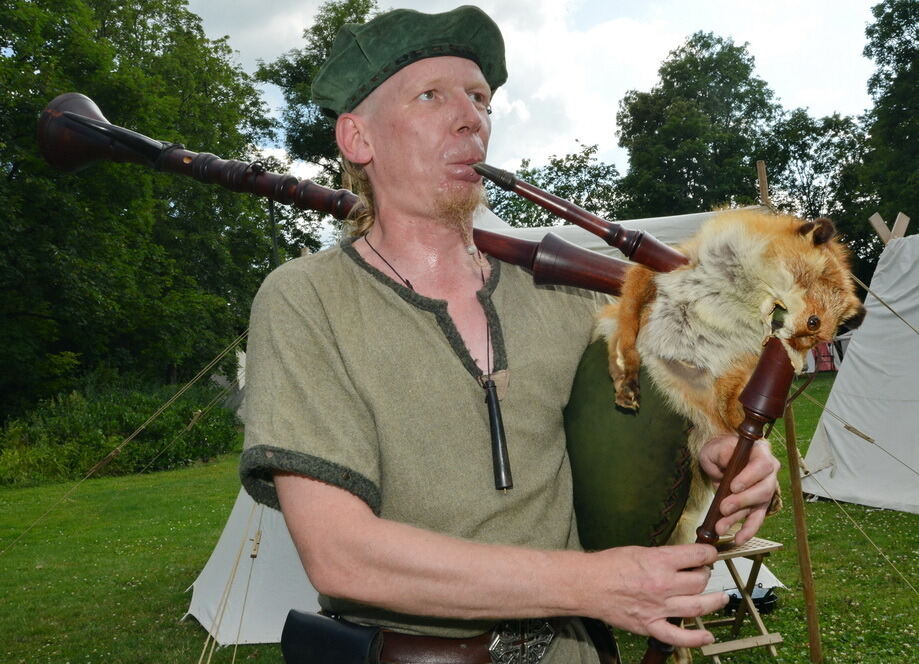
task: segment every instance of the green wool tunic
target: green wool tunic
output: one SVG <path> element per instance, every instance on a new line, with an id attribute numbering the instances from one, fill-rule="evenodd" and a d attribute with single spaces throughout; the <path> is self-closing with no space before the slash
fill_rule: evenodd
<path id="1" fill-rule="evenodd" d="M 601 296 L 579 290 L 535 285 L 526 270 L 491 259 L 491 276 L 478 294 L 490 327 L 495 371 L 508 371 L 501 405 L 515 487 L 505 494 L 494 489 L 489 426 L 480 372 L 448 314 L 446 302 L 423 297 L 376 270 L 346 241 L 342 246 L 288 262 L 268 276 L 253 303 L 247 358 L 245 449 L 241 461 L 241 480 L 253 499 L 277 509 L 278 501 L 272 478 L 274 471 L 291 471 L 344 488 L 364 500 L 379 517 L 470 540 L 545 549 L 578 549 L 579 543 L 573 510 L 571 473 L 565 445 L 563 415 L 579 360 L 588 344 Z M 494 623 L 402 615 L 322 595 L 319 604 L 356 622 L 378 624 L 407 632 L 443 636 L 469 636 L 490 630 Z M 596 662 L 595 656 L 579 621 L 564 621 L 545 662 Z"/>

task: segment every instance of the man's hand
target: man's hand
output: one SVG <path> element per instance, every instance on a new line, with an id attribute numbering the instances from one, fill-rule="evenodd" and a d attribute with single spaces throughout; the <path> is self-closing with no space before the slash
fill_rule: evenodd
<path id="1" fill-rule="evenodd" d="M 726 593 L 713 593 L 703 594 L 711 574 L 710 565 L 714 564 L 718 554 L 714 547 L 702 543 L 649 548 L 639 547 L 614 548 L 590 554 L 598 566 L 590 581 L 608 602 L 596 616 L 608 623 L 635 633 L 653 636 L 662 642 L 681 647 L 698 647 L 712 643 L 714 639 L 709 631 L 680 628 L 668 622 L 669 617 L 694 617 L 714 612 L 722 608 L 728 600 Z"/>
<path id="2" fill-rule="evenodd" d="M 735 536 L 735 543 L 743 544 L 753 536 L 762 524 L 773 497 L 779 488 L 777 474 L 780 464 L 773 455 L 768 441 L 760 438 L 753 446 L 748 464 L 733 480 L 730 487 L 732 493 L 723 500 L 720 507 L 722 517 L 716 524 L 716 532 L 720 535 L 728 531 L 731 526 L 743 520 L 743 526 Z M 716 483 L 720 481 L 738 440 L 737 436 L 727 434 L 711 439 L 700 450 L 700 464 L 707 475 Z"/>

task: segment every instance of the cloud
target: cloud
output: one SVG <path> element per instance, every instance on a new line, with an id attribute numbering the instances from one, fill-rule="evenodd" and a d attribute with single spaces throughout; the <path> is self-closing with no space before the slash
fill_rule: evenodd
<path id="1" fill-rule="evenodd" d="M 755 57 L 757 75 L 766 80 L 786 108 L 807 107 L 813 115 L 858 114 L 870 104 L 864 85 L 874 66 L 860 55 L 865 42 L 864 32 L 874 0 L 772 0 L 768 3 L 731 0 L 620 0 L 479 0 L 477 4 L 499 23 L 505 38 L 510 79 L 494 98 L 494 129 L 489 159 L 496 165 L 515 169 L 524 157 L 537 166 L 553 154 L 561 155 L 578 150 L 577 142 L 599 145 L 599 157 L 626 171 L 626 155 L 617 145 L 615 118 L 620 100 L 629 89 L 649 90 L 656 82 L 659 64 L 693 32 L 704 29 L 745 44 Z M 302 32 L 312 21 L 320 1 L 265 0 L 190 0 L 189 8 L 203 17 L 206 33 L 213 38 L 227 33 L 244 69 L 254 71 L 256 58 L 269 61 L 291 49 L 303 47 Z M 458 0 L 405 0 L 401 2 L 379 2 L 382 7 L 404 7 L 429 12 L 445 11 L 463 3 Z M 280 94 L 269 90 L 270 104 L 280 104 Z"/>
<path id="2" fill-rule="evenodd" d="M 625 169 L 625 155 L 616 145 L 616 117 L 619 101 L 629 89 L 647 89 L 655 82 L 658 63 L 666 56 L 668 39 L 661 39 L 661 30 L 629 19 L 616 19 L 594 25 L 581 32 L 553 23 L 545 24 L 537 33 L 507 30 L 508 60 L 519 64 L 513 70 L 514 77 L 506 88 L 512 100 L 520 99 L 533 110 L 531 122 L 513 127 L 514 135 L 527 146 L 527 154 L 537 164 L 553 154 L 563 154 L 576 150 L 575 139 L 587 144 L 599 144 L 602 159 L 616 162 L 621 171 Z M 532 43 L 544 44 L 544 48 L 533 50 Z"/>
<path id="3" fill-rule="evenodd" d="M 189 10 L 202 17 L 205 33 L 211 39 L 229 35 L 231 47 L 238 52 L 240 63 L 246 71 L 251 72 L 255 70 L 257 60 L 270 61 L 291 49 L 303 47 L 302 30 L 312 24 L 317 8 L 320 4 L 319 0 L 234 0 L 188 0 Z"/>

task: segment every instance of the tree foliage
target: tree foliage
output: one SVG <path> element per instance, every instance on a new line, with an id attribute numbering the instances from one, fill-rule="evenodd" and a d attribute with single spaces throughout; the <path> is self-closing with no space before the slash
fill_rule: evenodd
<path id="1" fill-rule="evenodd" d="M 866 116 L 868 140 L 860 186 L 868 203 L 861 211 L 866 215 L 878 209 L 890 223 L 900 211 L 919 219 L 919 0 L 885 0 L 871 9 L 875 20 L 866 30 L 868 41 L 863 54 L 876 62 L 878 68 L 868 81 L 868 89 L 875 103 Z"/>
<path id="2" fill-rule="evenodd" d="M 821 118 L 813 118 L 803 109 L 796 109 L 780 117 L 771 131 L 772 149 L 775 161 L 770 164 L 772 172 L 770 179 L 773 191 L 773 203 L 804 218 L 812 219 L 822 215 L 836 216 L 846 213 L 841 204 L 845 201 L 845 183 L 847 175 L 859 165 L 864 151 L 865 134 L 855 119 L 837 114 Z"/>
<path id="3" fill-rule="evenodd" d="M 697 32 L 668 56 L 659 69 L 659 81 L 650 92 L 629 91 L 621 101 L 617 119 L 620 127 L 619 144 L 629 152 L 630 170 L 621 183 L 626 213 L 633 217 L 675 214 L 706 210 L 722 205 L 753 203 L 756 199 L 755 160 L 769 157 L 767 136 L 780 111 L 767 84 L 754 75 L 754 60 L 745 47 L 710 33 Z"/>
<path id="4" fill-rule="evenodd" d="M 263 103 L 248 76 L 233 62 L 227 41 L 206 39 L 197 16 L 187 11 L 184 0 L 143 0 L 126 4 L 103 0 L 0 0 L 0 161 L 0 339 L 5 351 L 0 358 L 0 412 L 12 412 L 67 385 L 79 373 L 104 364 L 161 378 L 189 375 L 245 327 L 251 298 L 269 265 L 270 249 L 264 202 L 191 181 L 130 166 L 100 163 L 74 176 L 54 171 L 39 158 L 35 138 L 36 122 L 42 108 L 57 94 L 79 90 L 93 99 L 113 123 L 229 158 L 251 159 L 255 142 L 272 132 Z M 288 235 L 296 232 L 289 216 Z"/>
<path id="5" fill-rule="evenodd" d="M 331 185 L 340 182 L 340 170 L 337 160 L 338 152 L 334 135 L 334 125 L 312 101 L 311 92 L 312 82 L 326 59 L 341 26 L 347 23 L 365 23 L 377 10 L 376 0 L 328 0 L 319 7 L 313 25 L 305 29 L 303 35 L 306 45 L 301 49 L 293 49 L 272 62 L 260 64 L 256 76 L 261 81 L 275 84 L 281 88 L 286 105 L 281 113 L 287 150 L 292 156 L 322 167 L 324 183 Z"/>
<path id="6" fill-rule="evenodd" d="M 863 126 L 857 119 L 836 114 L 822 118 L 811 117 L 803 108 L 783 114 L 772 130 L 773 160 L 770 164 L 770 185 L 772 200 L 779 208 L 809 219 L 828 215 L 834 222 L 838 232 L 852 251 L 854 259 L 853 269 L 862 281 L 869 280 L 881 245 L 871 227 L 866 223 L 868 202 L 861 183 L 867 137 Z"/>
<path id="7" fill-rule="evenodd" d="M 617 217 L 618 205 L 617 187 L 619 174 L 614 165 L 601 162 L 596 157 L 598 145 L 582 145 L 579 151 L 560 157 L 552 155 L 544 166 L 532 167 L 529 160 L 523 160 L 515 174 L 520 178 L 602 217 L 611 219 Z M 495 214 L 513 226 L 525 227 L 557 225 L 567 223 L 540 207 L 514 193 L 504 191 L 489 182 L 487 186 L 490 207 Z"/>
<path id="8" fill-rule="evenodd" d="M 113 456 L 109 456 L 145 419 L 175 393 L 174 387 L 158 384 L 148 384 L 131 377 L 109 375 L 103 370 L 88 377 L 82 389 L 60 394 L 40 402 L 34 409 L 6 421 L 0 428 L 0 485 L 27 485 L 81 479 L 95 466 L 94 477 L 121 475 L 177 468 L 199 460 L 205 460 L 236 448 L 241 442 L 238 420 L 230 410 L 211 406 L 222 394 L 215 384 L 204 383 L 196 385 L 134 437 Z M 96 467 L 103 458 L 108 461 Z"/>
<path id="9" fill-rule="evenodd" d="M 38 155 L 34 137 L 37 115 L 49 100 L 62 92 L 82 91 L 95 100 L 113 123 L 228 158 L 259 159 L 257 144 L 273 136 L 274 127 L 251 79 L 234 63 L 227 39 L 209 40 L 183 0 L 0 0 L 0 203 L 0 344 L 0 415 L 18 410 L 71 384 L 78 375 L 102 365 L 161 378 L 191 373 L 245 327 L 250 299 L 273 261 L 266 202 L 137 167 L 102 162 L 75 176 L 54 172 Z M 517 175 L 607 218 L 676 214 L 756 201 L 755 159 L 766 159 L 776 202 L 805 216 L 832 215 L 859 258 L 869 266 L 881 249 L 864 219 L 877 209 L 890 221 L 900 211 L 919 216 L 919 1 L 885 0 L 874 7 L 865 52 L 878 66 L 867 85 L 875 104 L 861 121 L 835 115 L 812 119 L 804 109 L 782 112 L 766 82 L 755 76 L 754 61 L 745 46 L 703 31 L 693 34 L 661 63 L 658 81 L 649 92 L 629 91 L 619 104 L 619 143 L 629 152 L 630 172 L 621 178 L 613 165 L 599 162 L 595 144 L 537 166 L 524 159 Z M 340 177 L 332 125 L 310 101 L 310 87 L 342 23 L 364 21 L 377 11 L 376 0 L 326 0 L 304 35 L 305 45 L 259 67 L 257 80 L 280 86 L 286 103 L 281 122 L 289 155 L 321 166 L 320 183 L 337 186 Z M 316 248 L 318 218 L 277 206 L 282 259 L 304 245 Z M 513 195 L 491 190 L 495 212 L 517 226 L 558 223 L 547 213 Z M 269 170 L 286 170 L 287 165 L 262 156 Z"/>

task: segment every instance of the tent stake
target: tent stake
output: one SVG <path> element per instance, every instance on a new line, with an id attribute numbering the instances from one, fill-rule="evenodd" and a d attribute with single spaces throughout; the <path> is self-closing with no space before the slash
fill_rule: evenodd
<path id="1" fill-rule="evenodd" d="M 785 437 L 792 496 L 794 521 L 799 568 L 801 573 L 804 595 L 809 638 L 810 660 L 816 664 L 823 662 L 822 646 L 817 609 L 815 587 L 813 577 L 807 532 L 796 435 L 793 408 L 790 403 L 785 409 L 784 418 Z"/>

